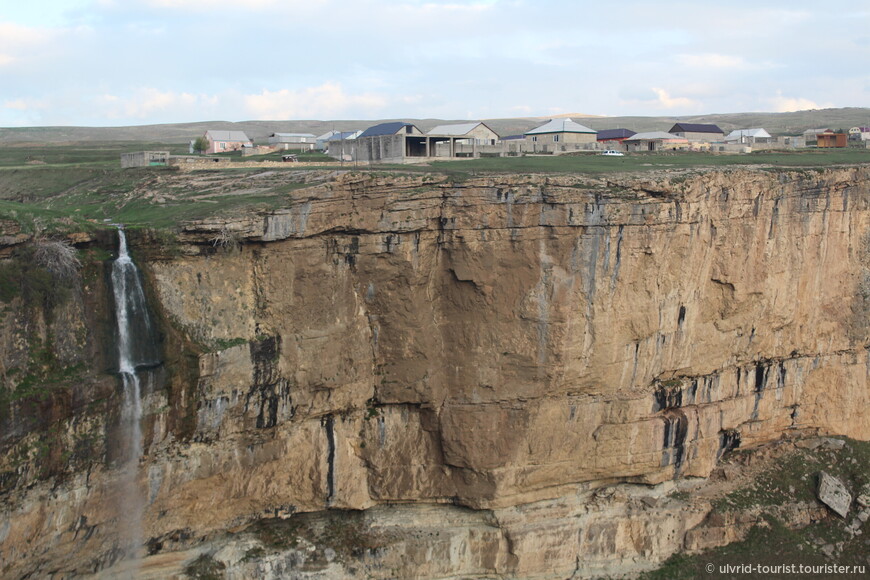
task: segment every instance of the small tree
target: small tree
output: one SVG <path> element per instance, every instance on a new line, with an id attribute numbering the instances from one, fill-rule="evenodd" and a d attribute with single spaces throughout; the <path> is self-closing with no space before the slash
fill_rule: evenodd
<path id="1" fill-rule="evenodd" d="M 203 136 L 196 138 L 193 145 L 194 151 L 200 153 L 204 153 L 208 149 L 209 145 L 208 140 Z"/>

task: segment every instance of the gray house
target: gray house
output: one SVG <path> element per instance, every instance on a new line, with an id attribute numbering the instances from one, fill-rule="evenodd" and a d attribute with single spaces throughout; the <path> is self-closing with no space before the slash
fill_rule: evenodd
<path id="1" fill-rule="evenodd" d="M 353 160 L 364 162 L 390 162 L 401 163 L 405 162 L 410 158 L 423 158 L 427 157 L 426 137 L 414 124 L 398 121 L 383 123 L 371 127 L 362 132 L 356 139 L 356 152 Z"/>

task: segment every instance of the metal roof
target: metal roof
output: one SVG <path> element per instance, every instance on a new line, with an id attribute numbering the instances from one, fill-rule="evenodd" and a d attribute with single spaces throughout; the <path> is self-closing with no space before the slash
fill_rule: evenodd
<path id="1" fill-rule="evenodd" d="M 438 125 L 426 134 L 431 135 L 460 136 L 465 135 L 483 123 L 479 122 L 472 122 L 470 123 L 447 125 Z"/>
<path id="2" fill-rule="evenodd" d="M 554 133 L 563 133 L 567 132 L 576 133 L 589 133 L 596 134 L 594 130 L 575 122 L 568 117 L 563 119 L 552 119 L 547 123 L 525 133 L 527 135 Z"/>
<path id="3" fill-rule="evenodd" d="M 708 133 L 716 133 L 725 134 L 717 125 L 713 124 L 678 123 L 669 130 L 670 133 L 681 132 Z"/>
<path id="4" fill-rule="evenodd" d="M 624 139 L 631 137 L 637 133 L 628 129 L 621 128 L 621 129 L 602 130 L 597 133 L 597 140 L 600 141 Z"/>
<path id="5" fill-rule="evenodd" d="M 250 140 L 243 131 L 234 131 L 212 130 L 208 130 L 205 135 L 213 141 L 244 142 L 250 141 Z"/>
<path id="6" fill-rule="evenodd" d="M 746 129 L 734 130 L 726 136 L 726 140 L 736 140 L 743 137 L 764 138 L 771 138 L 771 136 L 764 128 L 753 128 L 751 129 Z"/>
<path id="7" fill-rule="evenodd" d="M 359 131 L 350 131 L 346 132 L 337 132 L 327 139 L 327 141 L 332 142 L 346 140 L 351 140 L 357 138 L 362 133 Z"/>
<path id="8" fill-rule="evenodd" d="M 658 140 L 671 140 L 686 141 L 686 139 L 677 135 L 661 131 L 655 131 L 653 132 L 648 132 L 638 133 L 625 140 L 627 141 Z"/>
<path id="9" fill-rule="evenodd" d="M 392 122 L 382 123 L 368 128 L 359 135 L 360 138 L 367 137 L 390 135 L 396 134 L 407 126 L 413 126 L 413 124 L 399 121 L 400 122 Z"/>

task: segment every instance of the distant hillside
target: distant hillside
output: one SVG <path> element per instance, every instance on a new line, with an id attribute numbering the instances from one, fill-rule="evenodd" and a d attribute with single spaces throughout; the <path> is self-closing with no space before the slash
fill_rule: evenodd
<path id="1" fill-rule="evenodd" d="M 126 141 L 160 143 L 185 143 L 203 134 L 207 129 L 230 130 L 241 130 L 257 142 L 264 142 L 272 132 L 301 132 L 319 135 L 332 129 L 345 130 L 363 129 L 378 123 L 397 119 L 372 121 L 358 120 L 319 121 L 315 120 L 283 121 L 251 121 L 237 122 L 215 121 L 121 127 L 44 127 L 0 128 L 0 144 L 29 143 L 59 143 Z M 626 128 L 636 131 L 668 130 L 675 122 L 716 123 L 726 132 L 739 128 L 763 127 L 775 135 L 798 134 L 809 128 L 829 127 L 835 129 L 870 124 L 870 108 L 840 108 L 782 113 L 740 113 L 669 117 L 642 117 L 638 116 L 604 117 L 576 115 L 578 122 L 597 130 L 616 128 Z M 488 119 L 485 123 L 502 136 L 522 133 L 541 124 L 547 118 L 529 117 L 525 118 Z M 466 121 L 438 119 L 404 119 L 417 125 L 421 130 L 426 131 L 440 124 Z"/>

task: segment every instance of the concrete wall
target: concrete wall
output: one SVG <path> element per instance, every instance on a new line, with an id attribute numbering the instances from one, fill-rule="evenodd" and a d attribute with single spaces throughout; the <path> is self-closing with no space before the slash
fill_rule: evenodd
<path id="1" fill-rule="evenodd" d="M 168 165 L 170 156 L 169 151 L 142 151 L 137 152 L 121 154 L 121 168 L 139 167 L 158 166 L 163 166 Z"/>
<path id="2" fill-rule="evenodd" d="M 556 145 L 586 143 L 593 143 L 597 142 L 597 134 L 593 133 L 580 133 L 564 132 L 562 133 L 553 133 L 534 135 L 527 135 L 525 140 L 530 143 L 535 143 L 539 145 Z"/>
<path id="3" fill-rule="evenodd" d="M 250 143 L 250 141 L 245 142 L 237 141 L 229 141 L 215 140 L 217 141 L 208 140 L 209 145 L 205 152 L 206 154 L 210 154 L 233 151 L 241 149 L 245 143 Z"/>
<path id="4" fill-rule="evenodd" d="M 268 154 L 273 152 L 277 149 L 273 146 L 267 146 L 259 145 L 261 146 L 247 147 L 242 149 L 242 155 L 243 157 L 247 156 L 262 155 Z"/>
<path id="5" fill-rule="evenodd" d="M 405 157 L 405 134 L 399 134 L 397 135 L 389 135 L 369 137 L 360 137 L 355 140 L 356 146 L 354 161 L 367 162 L 393 162 L 400 163 L 404 161 Z"/>
<path id="6" fill-rule="evenodd" d="M 344 139 L 346 140 L 331 141 L 327 142 L 328 155 L 333 158 L 345 161 L 353 161 L 356 157 L 356 152 L 358 144 L 356 139 Z"/>
<path id="7" fill-rule="evenodd" d="M 650 140 L 630 141 L 628 140 L 624 142 L 627 151 L 632 152 L 660 151 L 675 150 L 689 150 L 689 143 L 683 142 L 668 142 L 661 140 Z"/>
<path id="8" fill-rule="evenodd" d="M 228 158 L 225 163 L 223 159 L 217 158 L 218 162 L 213 161 L 216 158 L 202 158 L 190 160 L 180 161 L 173 157 L 170 161 L 170 165 L 176 167 L 182 171 L 187 171 L 208 170 L 218 168 L 224 169 L 229 168 L 245 168 L 294 169 L 316 167 L 324 167 L 339 168 L 338 164 L 327 162 L 297 162 L 263 161 L 231 162 Z"/>
<path id="9" fill-rule="evenodd" d="M 683 137 L 691 141 L 698 142 L 702 141 L 709 142 L 715 142 L 724 141 L 725 135 L 721 133 L 693 132 L 682 132 L 673 134 Z"/>
<path id="10" fill-rule="evenodd" d="M 223 167 L 229 165 L 232 160 L 228 157 L 212 157 L 190 156 L 172 156 L 169 161 L 169 165 L 182 168 L 195 166 L 212 168 L 219 167 Z"/>
<path id="11" fill-rule="evenodd" d="M 492 140 L 499 141 L 499 135 L 483 124 L 480 124 L 468 133 L 468 137 L 475 139 L 478 145 L 490 145 Z"/>

